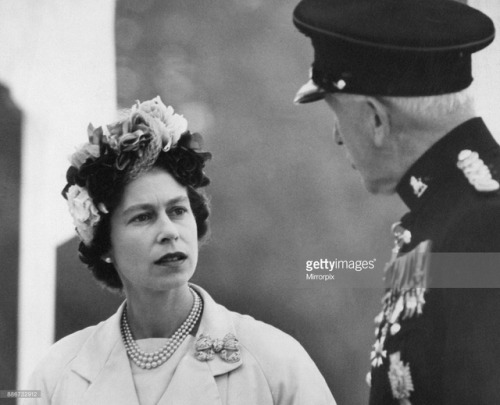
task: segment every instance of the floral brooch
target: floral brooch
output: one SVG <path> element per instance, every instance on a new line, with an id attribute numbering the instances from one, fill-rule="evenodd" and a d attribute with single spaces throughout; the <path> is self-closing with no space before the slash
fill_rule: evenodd
<path id="1" fill-rule="evenodd" d="M 201 334 L 196 341 L 195 346 L 195 357 L 200 361 L 211 361 L 217 353 L 224 361 L 232 363 L 236 362 L 240 360 L 240 346 L 238 340 L 232 333 L 227 333 L 223 339 L 212 339 L 209 335 Z"/>

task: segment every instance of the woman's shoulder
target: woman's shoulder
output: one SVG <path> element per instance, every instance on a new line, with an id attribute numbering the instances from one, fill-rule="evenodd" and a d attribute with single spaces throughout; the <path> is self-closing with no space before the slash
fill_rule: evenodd
<path id="1" fill-rule="evenodd" d="M 75 332 L 61 339 L 52 345 L 39 363 L 35 370 L 34 374 L 53 375 L 60 374 L 66 367 L 77 355 L 84 344 L 93 333 L 101 324 L 98 324 Z"/>
<path id="2" fill-rule="evenodd" d="M 298 341 L 288 334 L 277 328 L 264 322 L 257 320 L 249 315 L 241 314 L 230 310 L 224 306 L 215 302 L 204 290 L 197 286 L 195 287 L 202 293 L 204 301 L 209 313 L 208 318 L 210 320 L 209 330 L 215 328 L 221 331 L 230 325 L 244 352 L 253 357 L 258 361 L 262 359 L 280 364 L 285 364 L 300 358 L 305 358 L 309 359 L 309 357 Z"/>
<path id="3" fill-rule="evenodd" d="M 271 347 L 274 349 L 279 348 L 278 352 L 286 352 L 290 349 L 296 349 L 300 344 L 295 338 L 283 331 L 265 322 L 257 320 L 251 316 L 230 311 L 231 313 L 236 331 L 239 336 L 240 343 L 250 349 L 262 349 L 263 346 L 267 347 Z"/>
<path id="4" fill-rule="evenodd" d="M 323 377 L 314 362 L 300 343 L 290 335 L 271 325 L 257 320 L 250 316 L 231 312 L 236 333 L 241 347 L 243 363 L 247 365 L 249 369 L 256 367 L 262 372 L 266 379 L 276 403 L 299 403 L 336 404 Z"/>
<path id="5" fill-rule="evenodd" d="M 109 319 L 96 325 L 91 326 L 75 332 L 59 340 L 50 347 L 47 352 L 35 368 L 30 378 L 29 386 L 38 389 L 42 388 L 52 392 L 57 383 L 70 368 L 72 364 L 88 341 L 101 329 L 111 321 Z"/>
<path id="6" fill-rule="evenodd" d="M 237 337 L 242 348 L 257 361 L 264 371 L 269 371 L 276 372 L 276 369 L 287 369 L 293 363 L 295 367 L 299 364 L 312 365 L 313 361 L 300 343 L 295 338 L 281 330 L 267 323 L 257 320 L 250 316 L 232 312 L 231 313 Z"/>

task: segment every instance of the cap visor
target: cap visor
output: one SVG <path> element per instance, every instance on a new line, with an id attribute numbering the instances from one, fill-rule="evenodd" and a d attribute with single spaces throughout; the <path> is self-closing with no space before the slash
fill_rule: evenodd
<path id="1" fill-rule="evenodd" d="M 322 89 L 317 86 L 312 80 L 310 80 L 300 88 L 293 100 L 295 104 L 303 104 L 318 101 L 324 99 L 326 92 Z"/>

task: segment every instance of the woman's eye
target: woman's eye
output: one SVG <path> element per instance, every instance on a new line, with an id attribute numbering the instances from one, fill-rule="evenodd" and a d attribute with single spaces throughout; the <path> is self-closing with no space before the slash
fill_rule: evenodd
<path id="1" fill-rule="evenodd" d="M 171 214 L 174 216 L 180 216 L 184 215 L 187 211 L 188 210 L 184 207 L 175 207 L 171 210 Z"/>
<path id="2" fill-rule="evenodd" d="M 132 222 L 143 222 L 149 220 L 151 218 L 150 214 L 144 213 L 143 213 L 136 216 L 132 219 Z"/>

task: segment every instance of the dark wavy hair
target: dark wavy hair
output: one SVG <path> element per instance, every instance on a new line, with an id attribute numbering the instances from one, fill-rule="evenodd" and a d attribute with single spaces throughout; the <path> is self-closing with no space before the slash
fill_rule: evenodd
<path id="1" fill-rule="evenodd" d="M 114 164 L 117 157 L 108 154 L 104 154 L 96 159 L 89 158 L 79 169 L 73 166 L 68 169 L 67 176 L 68 183 L 62 192 L 65 197 L 70 186 L 76 184 L 86 188 L 95 205 L 103 203 L 107 210 L 107 214 L 100 213 L 101 219 L 97 226 L 92 240 L 89 246 L 80 241 L 79 248 L 79 259 L 87 265 L 97 280 L 112 290 L 122 290 L 123 284 L 113 263 L 107 263 L 102 258 L 111 250 L 111 218 L 112 214 L 121 201 L 126 187 L 131 180 L 128 176 L 128 170 L 118 170 Z M 203 240 L 208 234 L 209 228 L 208 219 L 210 211 L 207 195 L 198 188 L 208 185 L 210 181 L 204 172 L 205 162 L 211 158 L 211 153 L 199 151 L 200 135 L 186 132 L 180 138 L 176 146 L 167 152 L 162 151 L 150 169 L 160 169 L 172 175 L 179 183 L 187 188 L 187 194 L 196 222 L 199 241 Z"/>

